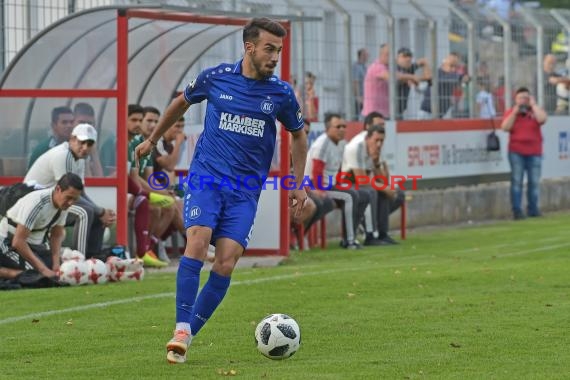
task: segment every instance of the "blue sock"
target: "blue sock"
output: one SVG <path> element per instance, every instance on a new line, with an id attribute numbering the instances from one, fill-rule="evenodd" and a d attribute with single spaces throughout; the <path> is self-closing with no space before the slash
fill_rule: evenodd
<path id="1" fill-rule="evenodd" d="M 192 311 L 198 291 L 200 279 L 200 272 L 203 265 L 202 261 L 183 256 L 180 261 L 177 274 L 176 289 L 176 323 L 184 322 L 189 323 L 193 314 Z"/>
<path id="2" fill-rule="evenodd" d="M 200 292 L 197 298 L 190 323 L 192 334 L 194 336 L 196 335 L 211 316 L 224 297 L 230 284 L 231 277 L 222 276 L 212 271 L 208 280 Z"/>

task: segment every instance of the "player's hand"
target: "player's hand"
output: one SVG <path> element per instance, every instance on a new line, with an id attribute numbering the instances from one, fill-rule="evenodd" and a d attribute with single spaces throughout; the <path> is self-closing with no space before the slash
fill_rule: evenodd
<path id="1" fill-rule="evenodd" d="M 143 142 L 138 145 L 135 149 L 134 155 L 135 167 L 138 168 L 139 166 L 139 159 L 143 157 L 149 155 L 152 151 L 154 147 L 154 145 L 148 140 L 144 140 Z"/>
<path id="2" fill-rule="evenodd" d="M 289 191 L 289 207 L 292 208 L 293 214 L 295 218 L 300 215 L 306 204 L 308 197 L 306 191 L 303 189 L 296 189 Z"/>

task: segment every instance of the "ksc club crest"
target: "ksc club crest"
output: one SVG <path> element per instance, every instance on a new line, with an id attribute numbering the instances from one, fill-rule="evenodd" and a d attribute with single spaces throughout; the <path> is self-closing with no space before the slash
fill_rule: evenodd
<path id="1" fill-rule="evenodd" d="M 274 108 L 274 103 L 269 99 L 267 99 L 262 101 L 260 107 L 262 112 L 266 114 L 271 114 Z"/>

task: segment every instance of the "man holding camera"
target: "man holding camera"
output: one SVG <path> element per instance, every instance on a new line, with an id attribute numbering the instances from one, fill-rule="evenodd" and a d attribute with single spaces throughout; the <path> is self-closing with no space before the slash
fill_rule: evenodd
<path id="1" fill-rule="evenodd" d="M 521 209 L 524 172 L 527 174 L 527 215 L 532 218 L 541 216 L 539 209 L 539 197 L 542 154 L 542 141 L 541 126 L 547 121 L 547 115 L 544 109 L 538 106 L 526 87 L 521 87 L 516 92 L 514 106 L 505 112 L 501 127 L 504 131 L 509 132 L 509 160 L 511 168 L 511 202 L 514 220 L 519 220 L 525 217 Z"/>

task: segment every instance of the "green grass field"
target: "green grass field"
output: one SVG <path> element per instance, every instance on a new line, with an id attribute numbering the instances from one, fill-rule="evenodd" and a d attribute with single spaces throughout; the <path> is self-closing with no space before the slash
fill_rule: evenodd
<path id="1" fill-rule="evenodd" d="M 143 282 L 69 288 L 0 292 L 0 379 L 205 379 L 225 377 L 230 370 L 235 370 L 235 377 L 256 379 L 568 379 L 570 358 L 569 320 L 570 316 L 570 214 L 558 214 L 535 220 L 439 230 L 425 230 L 411 234 L 406 242 L 398 246 L 352 251 L 333 249 L 296 253 L 278 268 L 237 269 L 227 296 L 215 315 L 195 339 L 186 364 L 173 366 L 166 363 L 164 346 L 173 329 L 175 275 L 171 273 L 148 273 Z M 256 323 L 268 313 L 285 312 L 298 320 L 302 333 L 302 344 L 298 353 L 286 361 L 270 361 L 256 351 L 253 334 Z"/>

